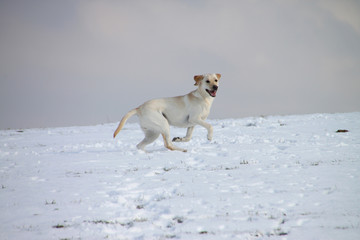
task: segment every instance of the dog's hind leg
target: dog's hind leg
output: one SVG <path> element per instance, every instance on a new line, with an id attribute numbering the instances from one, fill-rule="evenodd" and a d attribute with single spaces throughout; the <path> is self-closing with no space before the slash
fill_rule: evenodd
<path id="1" fill-rule="evenodd" d="M 187 142 L 191 140 L 189 139 L 191 139 L 194 128 L 195 127 L 188 127 L 187 130 L 186 136 L 181 138 L 182 137 L 174 137 L 172 141 L 175 142 Z"/>
<path id="2" fill-rule="evenodd" d="M 143 150 L 144 150 L 145 146 L 153 142 L 159 137 L 160 133 L 158 132 L 148 130 L 144 130 L 145 136 L 145 137 L 137 146 L 138 149 Z"/>
<path id="3" fill-rule="evenodd" d="M 163 137 L 165 147 L 173 151 L 174 150 L 185 152 L 187 152 L 187 150 L 185 149 L 180 148 L 173 145 L 170 139 L 169 128 L 167 125 L 167 129 L 166 129 L 161 133 Z"/>
<path id="4" fill-rule="evenodd" d="M 162 113 L 154 111 L 151 109 L 145 112 L 146 108 L 140 115 L 140 124 L 145 133 L 145 137 L 143 141 L 137 145 L 139 149 L 144 149 L 145 146 L 150 143 L 154 141 L 159 135 L 161 133 L 163 137 L 165 147 L 171 150 L 176 150 L 186 152 L 186 150 L 181 148 L 179 148 L 173 145 L 170 138 L 170 128 L 168 120 L 165 117 Z"/>
<path id="5" fill-rule="evenodd" d="M 171 140 L 170 139 L 170 127 L 168 122 L 166 118 L 165 117 L 161 119 L 159 119 L 159 121 L 161 124 L 161 133 L 163 137 L 164 142 L 164 146 L 169 149 L 173 151 L 174 150 L 185 152 L 188 150 L 180 148 L 173 145 Z"/>

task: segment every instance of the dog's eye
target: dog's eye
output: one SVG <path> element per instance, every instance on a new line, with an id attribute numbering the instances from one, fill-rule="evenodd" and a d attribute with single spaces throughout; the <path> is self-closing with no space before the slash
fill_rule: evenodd
<path id="1" fill-rule="evenodd" d="M 215 82 L 218 82 L 217 78 L 216 80 L 215 78 Z"/>
<path id="2" fill-rule="evenodd" d="M 206 80 L 206 83 L 210 83 L 210 81 L 208 80 Z"/>

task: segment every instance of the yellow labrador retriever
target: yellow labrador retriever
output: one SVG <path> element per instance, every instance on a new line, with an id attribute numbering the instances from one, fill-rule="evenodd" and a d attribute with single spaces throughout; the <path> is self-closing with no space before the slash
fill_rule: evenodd
<path id="1" fill-rule="evenodd" d="M 194 76 L 195 84 L 198 88 L 184 96 L 156 99 L 148 101 L 137 108 L 130 111 L 123 117 L 114 133 L 114 139 L 124 125 L 128 118 L 136 114 L 138 115 L 141 127 L 144 132 L 145 137 L 137 146 L 138 149 L 144 150 L 145 146 L 156 140 L 160 134 L 163 136 L 165 147 L 171 150 L 177 150 L 185 152 L 188 150 L 174 146 L 173 144 L 170 139 L 170 125 L 187 128 L 187 132 L 185 137 L 175 137 L 172 141 L 177 142 L 185 142 L 190 141 L 195 125 L 200 125 L 207 129 L 208 133 L 207 136 L 208 140 L 211 140 L 213 135 L 213 129 L 211 125 L 205 121 L 209 114 L 211 106 L 219 86 L 219 80 L 222 74 L 206 74 Z"/>

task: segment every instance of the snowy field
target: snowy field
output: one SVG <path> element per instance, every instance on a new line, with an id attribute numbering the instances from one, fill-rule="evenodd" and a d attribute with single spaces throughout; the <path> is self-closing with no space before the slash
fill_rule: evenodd
<path id="1" fill-rule="evenodd" d="M 175 143 L 181 147 L 188 149 L 187 153 L 169 151 L 163 147 L 162 137 L 147 147 L 148 153 L 138 151 L 135 146 L 144 137 L 137 123 L 128 123 L 114 141 L 112 135 L 118 123 L 93 126 L 39 129 L 7 130 L 0 131 L 0 240 L 37 239 L 210 239 L 290 239 L 303 240 L 360 239 L 360 112 L 339 114 L 319 114 L 292 116 L 273 116 L 252 118 L 217 120 L 208 120 L 214 125 L 214 135 L 212 143 L 206 139 L 206 130 L 197 126 L 192 140 L 187 143 Z M 185 135 L 186 129 L 171 128 L 172 137 Z M 340 129 L 349 132 L 336 132 Z"/>

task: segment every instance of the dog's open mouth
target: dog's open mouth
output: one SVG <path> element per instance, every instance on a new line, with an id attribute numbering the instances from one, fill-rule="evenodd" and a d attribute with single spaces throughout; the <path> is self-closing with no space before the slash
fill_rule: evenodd
<path id="1" fill-rule="evenodd" d="M 217 90 L 210 90 L 206 89 L 207 92 L 210 96 L 215 97 L 216 97 L 216 94 Z"/>

